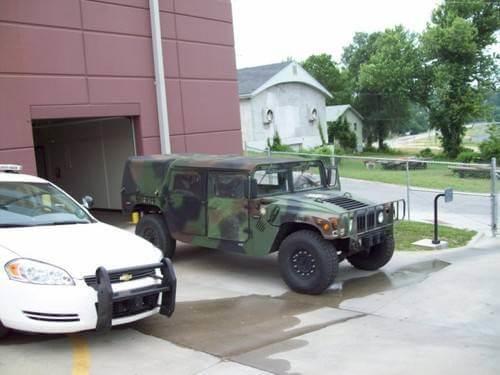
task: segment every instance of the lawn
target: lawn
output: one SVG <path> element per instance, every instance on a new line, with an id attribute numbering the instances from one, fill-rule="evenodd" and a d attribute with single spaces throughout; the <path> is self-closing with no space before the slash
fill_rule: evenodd
<path id="1" fill-rule="evenodd" d="M 402 221 L 395 224 L 395 236 L 396 250 L 401 251 L 409 251 L 424 250 L 426 249 L 411 244 L 414 242 L 426 238 L 432 239 L 433 235 L 434 226 L 431 224 L 409 221 Z M 471 230 L 459 229 L 441 225 L 439 227 L 439 239 L 448 242 L 449 248 L 453 248 L 465 246 L 476 234 L 477 232 Z"/>
<path id="2" fill-rule="evenodd" d="M 453 174 L 446 165 L 429 165 L 427 169 L 415 170 L 410 170 L 410 182 L 411 186 L 436 189 L 440 190 L 451 187 L 458 191 L 486 193 L 490 191 L 491 185 L 490 179 L 480 178 L 461 178 Z M 361 160 L 347 159 L 342 159 L 339 168 L 340 177 L 345 177 L 364 180 L 375 181 L 394 184 L 406 185 L 406 170 L 384 170 L 378 165 L 373 169 L 367 169 Z"/>

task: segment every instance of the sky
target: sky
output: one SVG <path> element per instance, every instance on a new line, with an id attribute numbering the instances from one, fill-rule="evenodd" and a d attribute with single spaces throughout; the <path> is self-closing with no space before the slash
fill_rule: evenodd
<path id="1" fill-rule="evenodd" d="M 350 44 L 355 32 L 369 32 L 381 31 L 399 24 L 412 31 L 419 32 L 423 31 L 430 20 L 432 10 L 441 2 L 437 0 L 232 0 L 237 65 L 238 69 L 246 67 L 282 62 L 290 57 L 297 61 L 302 61 L 312 54 L 329 53 L 339 63 L 343 47 Z"/>

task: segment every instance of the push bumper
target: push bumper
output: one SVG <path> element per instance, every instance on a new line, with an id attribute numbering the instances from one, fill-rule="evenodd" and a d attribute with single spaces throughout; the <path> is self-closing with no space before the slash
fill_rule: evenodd
<path id="1" fill-rule="evenodd" d="M 160 263 L 125 269 L 117 269 L 109 271 L 103 267 L 99 267 L 96 272 L 96 283 L 95 288 L 97 292 L 97 302 L 96 306 L 97 314 L 97 320 L 96 329 L 99 331 L 109 330 L 112 326 L 112 322 L 116 317 L 117 310 L 119 310 L 120 303 L 128 303 L 129 312 L 138 314 L 142 312 L 147 304 L 146 308 L 156 307 L 160 307 L 160 314 L 170 317 L 173 313 L 175 309 L 176 287 L 177 282 L 175 273 L 170 259 L 164 258 Z M 152 269 L 159 269 L 162 276 L 154 276 L 160 283 L 151 286 L 116 292 L 113 291 L 110 275 L 110 273 L 127 275 L 128 273 L 138 272 Z M 156 306 L 151 306 L 151 303 L 156 304 Z M 158 306 L 158 298 L 160 302 Z"/>

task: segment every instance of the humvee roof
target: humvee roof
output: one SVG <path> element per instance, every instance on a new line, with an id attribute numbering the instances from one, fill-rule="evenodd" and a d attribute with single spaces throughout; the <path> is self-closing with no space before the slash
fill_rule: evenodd
<path id="1" fill-rule="evenodd" d="M 234 155 L 176 154 L 169 155 L 158 155 L 133 157 L 129 158 L 130 163 L 138 162 L 145 163 L 169 165 L 175 161 L 175 167 L 221 169 L 225 170 L 252 171 L 259 165 L 302 162 L 307 159 L 296 157 L 284 157 L 280 158 L 260 157 L 250 157 Z"/>

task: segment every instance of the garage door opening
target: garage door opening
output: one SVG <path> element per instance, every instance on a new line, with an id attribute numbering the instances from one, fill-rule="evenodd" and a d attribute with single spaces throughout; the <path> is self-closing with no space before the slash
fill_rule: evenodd
<path id="1" fill-rule="evenodd" d="M 121 200 L 120 196 L 122 172 L 126 160 L 129 156 L 136 155 L 133 119 L 124 117 L 75 119 L 32 120 L 37 169 L 39 176 L 48 180 L 61 187 L 79 201 L 86 195 L 94 197 L 94 207 L 101 209 L 121 209 Z"/>

